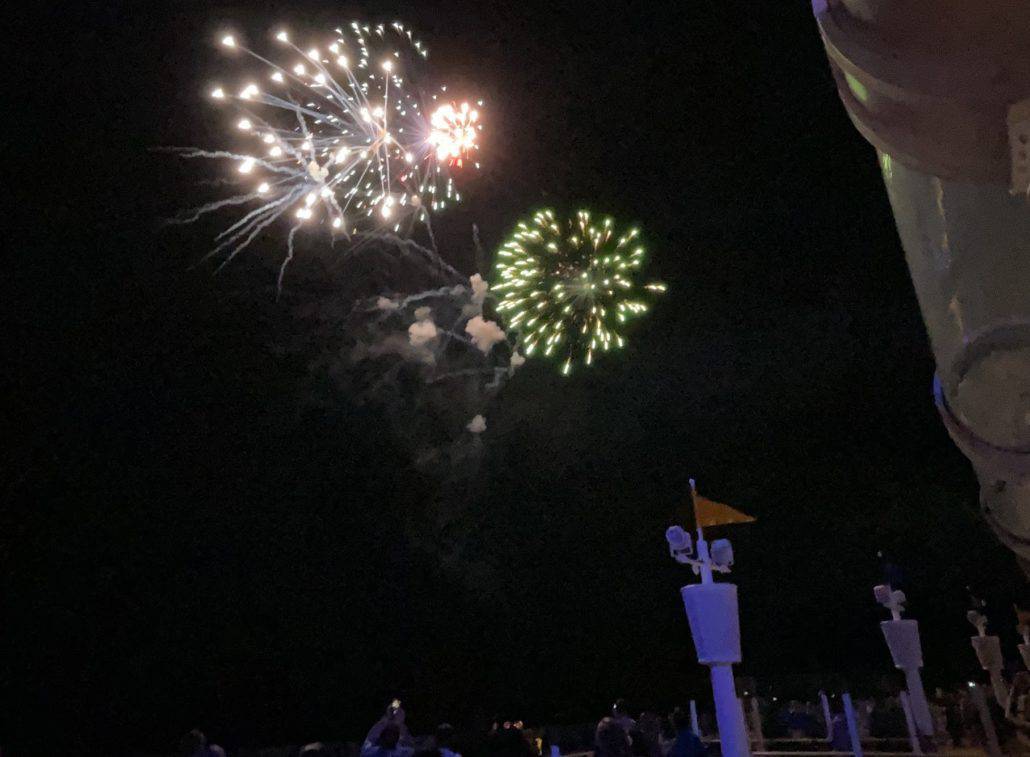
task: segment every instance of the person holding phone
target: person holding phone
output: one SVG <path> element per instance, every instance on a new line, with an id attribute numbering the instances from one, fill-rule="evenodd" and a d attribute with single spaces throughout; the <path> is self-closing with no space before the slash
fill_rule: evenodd
<path id="1" fill-rule="evenodd" d="M 394 699 L 387 708 L 386 712 L 383 717 L 373 725 L 366 737 L 361 752 L 361 757 L 412 757 L 414 751 L 411 736 L 405 724 L 405 714 L 399 699 Z"/>

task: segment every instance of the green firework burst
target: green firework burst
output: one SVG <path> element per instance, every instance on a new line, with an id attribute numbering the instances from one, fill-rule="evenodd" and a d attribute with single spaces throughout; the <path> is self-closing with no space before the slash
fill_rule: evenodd
<path id="1" fill-rule="evenodd" d="M 622 332 L 627 321 L 648 311 L 648 295 L 664 292 L 667 286 L 659 282 L 637 283 L 645 261 L 645 250 L 637 239 L 639 232 L 634 228 L 621 235 L 616 234 L 611 217 L 593 224 L 589 211 L 582 210 L 566 221 L 558 220 L 553 210 L 544 209 L 518 224 L 511 237 L 498 251 L 497 280 L 492 289 L 501 295 L 497 310 L 506 315 L 508 328 L 519 331 L 519 340 L 526 357 L 539 351 L 546 357 L 557 356 L 564 359 L 561 372 L 567 376 L 574 362 L 592 363 L 595 353 L 623 347 L 626 339 Z"/>

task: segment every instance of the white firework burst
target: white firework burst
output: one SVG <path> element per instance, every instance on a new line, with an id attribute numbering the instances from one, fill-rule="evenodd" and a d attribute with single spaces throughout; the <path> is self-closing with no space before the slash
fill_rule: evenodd
<path id="1" fill-rule="evenodd" d="M 266 66 L 263 76 L 250 78 L 231 88 L 220 85 L 210 90 L 211 99 L 235 106 L 232 126 L 241 147 L 231 150 L 180 149 L 182 157 L 226 160 L 234 165 L 236 182 L 246 191 L 195 209 L 178 220 L 190 222 L 209 212 L 236 206 L 248 210 L 218 236 L 212 255 L 223 254 L 225 264 L 280 218 L 290 218 L 285 265 L 292 259 L 294 234 L 306 225 L 324 227 L 341 236 L 383 231 L 407 236 L 420 223 L 431 233 L 430 216 L 461 199 L 451 173 L 468 165 L 480 167 L 474 158 L 482 125 L 478 111 L 467 104 L 442 103 L 446 86 L 427 96 L 416 84 L 429 53 L 402 23 L 368 25 L 352 22 L 348 28 L 338 28 L 319 45 L 299 47 L 284 30 L 275 35 L 284 57 L 275 62 L 242 45 L 234 35 L 224 35 L 220 43 L 228 51 L 247 55 Z"/>

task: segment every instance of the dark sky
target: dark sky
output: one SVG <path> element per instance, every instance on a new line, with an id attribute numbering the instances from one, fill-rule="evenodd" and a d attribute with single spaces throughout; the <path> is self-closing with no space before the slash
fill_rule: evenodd
<path id="1" fill-rule="evenodd" d="M 655 708 L 706 695 L 676 588 L 691 577 L 667 558 L 662 531 L 681 514 L 692 474 L 706 494 L 759 516 L 756 524 L 735 529 L 745 657 L 742 671 L 773 692 L 820 685 L 871 692 L 890 667 L 871 593 L 883 548 L 904 568 L 912 612 L 923 623 L 928 682 L 951 683 L 976 674 L 965 621 L 968 583 L 989 597 L 995 629 L 1008 633 L 1022 577 L 976 516 L 976 480 L 936 418 L 930 394 L 932 360 L 872 149 L 853 130 L 836 96 L 808 3 L 689 2 L 672 4 L 374 3 L 359 7 L 301 1 L 289 3 L 89 3 L 28 19 L 12 66 L 20 115 L 10 113 L 7 250 L 1 286 L 5 336 L 3 498 L 0 544 L 2 734 L 29 749 L 115 742 L 159 751 L 197 724 L 228 745 L 358 737 L 395 693 L 423 729 L 443 718 L 471 727 L 499 709 L 539 722 L 595 719 L 615 695 Z M 437 222 L 447 259 L 472 273 L 471 223 L 492 249 L 527 210 L 546 204 L 584 204 L 644 228 L 654 273 L 671 287 L 622 355 L 563 380 L 548 363 L 528 363 L 491 406 L 482 460 L 460 483 L 413 468 L 402 429 L 344 397 L 316 412 L 299 399 L 308 368 L 274 350 L 274 334 L 291 316 L 270 294 L 274 271 L 254 255 L 216 277 L 195 263 L 210 246 L 204 229 L 162 229 L 158 221 L 189 204 L 205 166 L 181 166 L 155 146 L 225 144 L 225 118 L 202 95 L 227 66 L 212 42 L 227 22 L 253 40 L 280 24 L 312 33 L 355 17 L 406 21 L 424 33 L 436 74 L 482 91 L 490 130 L 482 171 L 465 206 Z M 463 561 L 449 563 L 416 538 L 428 511 L 459 504 Z"/>

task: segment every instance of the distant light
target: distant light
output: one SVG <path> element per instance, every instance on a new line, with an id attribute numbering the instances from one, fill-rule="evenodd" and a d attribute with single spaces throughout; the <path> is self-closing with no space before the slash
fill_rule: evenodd
<path id="1" fill-rule="evenodd" d="M 252 128 L 252 124 L 249 119 L 244 118 L 239 121 L 237 125 L 239 129 L 244 130 L 249 130 Z"/>
<path id="2" fill-rule="evenodd" d="M 346 56 L 340 55 L 336 60 L 338 65 L 343 68 L 347 68 L 349 64 L 348 60 Z"/>
<path id="3" fill-rule="evenodd" d="M 317 61 L 319 58 L 319 52 L 317 48 L 313 48 L 307 52 L 307 56 L 312 60 Z"/>
<path id="4" fill-rule="evenodd" d="M 333 219 L 332 224 L 333 228 L 340 228 L 342 225 L 342 219 L 339 217 Z"/>
<path id="5" fill-rule="evenodd" d="M 393 68 L 393 63 L 391 60 L 387 60 L 382 63 L 382 67 L 386 72 L 391 72 Z"/>
<path id="6" fill-rule="evenodd" d="M 288 42 L 288 36 L 287 31 L 283 30 L 276 35 L 276 39 L 282 42 Z"/>
<path id="7" fill-rule="evenodd" d="M 232 48 L 236 46 L 236 41 L 232 35 L 225 35 L 221 40 L 221 42 L 224 46 Z"/>
<path id="8" fill-rule="evenodd" d="M 281 147 L 275 144 L 269 151 L 269 155 L 272 157 L 280 157 L 283 151 Z"/>
<path id="9" fill-rule="evenodd" d="M 312 212 L 308 207 L 303 207 L 298 209 L 296 213 L 296 217 L 303 220 L 310 219 L 312 216 Z"/>
<path id="10" fill-rule="evenodd" d="M 267 182 L 262 182 L 258 187 L 257 191 L 262 194 L 269 192 L 270 187 Z"/>
<path id="11" fill-rule="evenodd" d="M 259 93 L 259 90 L 256 84 L 248 84 L 240 93 L 240 97 L 243 99 L 249 99 Z"/>
<path id="12" fill-rule="evenodd" d="M 219 87 L 212 90 L 210 94 L 212 98 L 217 99 L 224 99 L 225 94 L 222 88 Z"/>
<path id="13" fill-rule="evenodd" d="M 272 73 L 270 78 L 275 81 L 280 83 L 284 81 L 284 77 L 280 71 L 276 71 Z"/>
<path id="14" fill-rule="evenodd" d="M 255 162 L 253 158 L 248 158 L 242 162 L 238 168 L 239 173 L 243 174 L 247 174 L 251 172 L 254 166 Z"/>

